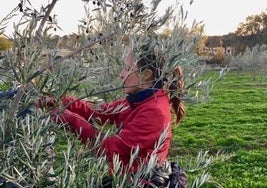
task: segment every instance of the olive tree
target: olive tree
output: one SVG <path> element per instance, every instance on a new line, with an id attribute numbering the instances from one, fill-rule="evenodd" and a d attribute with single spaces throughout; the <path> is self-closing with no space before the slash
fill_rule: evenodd
<path id="1" fill-rule="evenodd" d="M 51 13 L 58 0 L 53 0 L 48 4 L 31 10 L 29 0 L 20 0 L 17 7 L 5 18 L 0 22 L 1 26 L 5 26 L 9 19 L 17 13 L 21 15 L 21 20 L 15 25 L 12 38 L 14 46 L 9 50 L 4 52 L 4 59 L 1 63 L 1 89 L 8 87 L 13 88 L 14 95 L 7 95 L 9 90 L 3 91 L 7 93 L 1 99 L 1 126 L 0 137 L 1 141 L 0 178 L 4 184 L 12 183 L 18 187 L 43 187 L 51 185 L 58 187 L 97 187 L 108 173 L 108 166 L 105 156 L 96 157 L 93 151 L 100 141 L 90 148 L 86 148 L 62 127 L 50 121 L 49 109 L 45 108 L 41 110 L 35 107 L 35 102 L 40 96 L 48 95 L 58 99 L 66 94 L 80 96 L 80 99 L 109 101 L 123 96 L 123 88 L 118 76 L 123 64 L 123 57 L 129 45 L 136 48 L 150 44 L 163 53 L 167 60 L 163 70 L 167 82 L 171 82 L 173 78 L 173 72 L 177 66 L 181 66 L 184 70 L 185 91 L 182 93 L 184 101 L 189 104 L 190 102 L 205 101 L 209 95 L 211 80 L 201 77 L 205 66 L 199 63 L 197 57 L 193 54 L 194 46 L 199 39 L 200 33 L 195 32 L 196 23 L 189 29 L 184 23 L 187 13 L 178 2 L 166 9 L 164 14 L 158 14 L 160 0 L 153 0 L 149 2 L 124 0 L 116 1 L 109 0 L 95 1 L 88 0 L 84 1 L 85 15 L 79 22 L 79 31 L 76 35 L 76 39 L 68 45 L 72 49 L 63 55 L 56 45 L 51 45 L 51 39 L 54 39 L 51 31 L 59 27 Z M 114 173 L 114 185 L 121 187 L 141 187 L 141 177 L 148 176 L 155 163 L 155 158 L 151 157 L 150 165 L 142 167 L 140 171 L 133 176 L 133 182 L 126 181 L 130 176 L 122 173 L 119 161 L 114 165 L 117 167 Z M 191 184 L 197 188 L 210 177 L 206 174 L 202 174 Z M 161 34 L 162 30 L 171 25 L 172 32 L 167 36 Z M 104 129 L 105 136 L 113 133 L 112 129 Z M 197 163 L 197 167 L 204 162 L 205 155 Z M 132 157 L 133 159 L 138 151 L 134 151 Z"/>

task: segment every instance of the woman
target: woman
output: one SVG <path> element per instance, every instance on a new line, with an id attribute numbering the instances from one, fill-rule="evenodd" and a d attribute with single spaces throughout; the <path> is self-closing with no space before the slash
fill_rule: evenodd
<path id="1" fill-rule="evenodd" d="M 116 134 L 105 138 L 101 142 L 100 148 L 106 155 L 112 169 L 112 164 L 113 157 L 116 153 L 127 171 L 136 172 L 138 169 L 138 165 L 147 161 L 155 149 L 155 146 L 163 132 L 167 131 L 166 137 L 161 145 L 156 151 L 156 155 L 160 164 L 166 161 L 169 150 L 172 135 L 171 130 L 171 103 L 177 118 L 176 123 L 179 123 L 185 114 L 185 110 L 179 96 L 168 98 L 172 96 L 171 92 L 178 89 L 179 91 L 183 91 L 182 74 L 180 66 L 176 71 L 173 78 L 174 82 L 167 88 L 163 89 L 163 74 L 161 68 L 165 60 L 153 52 L 148 52 L 135 58 L 131 52 L 125 56 L 125 66 L 120 75 L 127 97 L 123 99 L 101 105 L 99 108 L 95 108 L 92 104 L 82 100 L 78 100 L 74 97 L 66 97 L 62 98 L 62 102 L 66 109 L 56 117 L 56 123 L 67 123 L 73 133 L 77 133 L 83 144 L 92 143 L 99 133 L 88 120 L 97 120 L 101 124 L 109 123 L 116 126 L 118 130 Z M 133 165 L 129 166 L 130 155 L 134 148 L 139 148 L 138 156 L 134 162 Z"/>

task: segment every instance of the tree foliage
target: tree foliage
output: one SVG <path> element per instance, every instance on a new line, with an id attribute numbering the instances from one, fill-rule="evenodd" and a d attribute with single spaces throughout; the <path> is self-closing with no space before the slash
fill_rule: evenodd
<path id="1" fill-rule="evenodd" d="M 202 37 L 198 42 L 195 47 L 195 51 L 198 56 L 203 59 L 204 58 L 208 56 L 209 50 L 207 46 L 206 45 L 208 38 L 208 36 L 202 36 Z"/>
<path id="2" fill-rule="evenodd" d="M 13 42 L 5 37 L 0 37 L 0 51 L 5 51 L 11 48 L 13 44 Z"/>
<path id="3" fill-rule="evenodd" d="M 252 15 L 247 17 L 245 22 L 240 23 L 238 28 L 237 29 L 235 33 L 239 36 L 247 36 L 260 34 L 265 28 L 266 30 L 267 24 L 267 13 L 265 12 L 260 13 L 262 14 L 256 15 Z"/>
<path id="4" fill-rule="evenodd" d="M 38 9 L 32 8 L 29 0 L 21 0 L 10 16 L 17 13 L 21 14 L 21 19 L 15 26 L 12 38 L 13 42 L 12 48 L 4 53 L 5 59 L 1 63 L 1 81 L 10 83 L 17 93 L 9 99 L 1 100 L 1 125 L 0 137 L 1 141 L 0 178 L 13 183 L 20 187 L 45 187 L 50 185 L 57 187 L 75 187 L 79 186 L 92 187 L 100 183 L 104 176 L 108 174 L 107 163 L 105 157 L 96 157 L 92 151 L 96 146 L 90 148 L 80 145 L 78 141 L 62 127 L 54 124 L 50 121 L 49 108 L 42 110 L 35 108 L 35 102 L 40 96 L 49 95 L 59 99 L 62 95 L 71 94 L 79 95 L 81 99 L 96 100 L 104 100 L 108 101 L 122 96 L 122 87 L 118 75 L 123 65 L 123 58 L 127 48 L 134 48 L 150 44 L 163 53 L 168 61 L 162 70 L 168 81 L 172 81 L 173 70 L 179 65 L 184 68 L 186 89 L 184 100 L 188 102 L 195 102 L 199 99 L 204 100 L 210 85 L 209 80 L 202 80 L 201 74 L 203 69 L 202 65 L 198 64 L 197 59 L 193 52 L 194 47 L 200 36 L 193 30 L 184 27 L 183 22 L 186 16 L 183 9 L 177 4 L 167 9 L 163 15 L 158 15 L 159 1 L 151 1 L 149 5 L 140 0 L 104 1 L 85 1 L 85 16 L 78 25 L 80 29 L 74 43 L 69 45 L 71 49 L 70 53 L 61 56 L 56 46 L 55 40 L 50 31 L 60 27 L 51 12 L 56 5 L 57 0 L 54 0 Z M 115 160 L 117 168 L 113 175 L 115 185 L 121 187 L 141 187 L 141 177 L 149 175 L 157 160 L 152 156 L 148 166 L 143 166 L 139 172 L 131 177 L 121 172 L 121 164 Z M 160 35 L 159 30 L 169 20 L 175 20 L 171 35 L 167 38 Z M 208 180 L 209 176 L 199 178 L 199 185 Z M 107 136 L 115 130 L 109 129 L 101 129 Z M 132 182 L 126 181 L 133 178 Z M 131 157 L 135 158 L 135 152 Z M 138 56 L 138 52 L 134 55 Z M 102 140 L 98 140 L 97 144 Z"/>

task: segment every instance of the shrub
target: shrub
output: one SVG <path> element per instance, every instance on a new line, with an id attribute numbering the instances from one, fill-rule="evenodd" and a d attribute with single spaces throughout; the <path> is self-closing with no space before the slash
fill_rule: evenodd
<path id="1" fill-rule="evenodd" d="M 245 52 L 236 56 L 232 56 L 230 66 L 236 67 L 240 70 L 242 71 L 253 72 L 251 73 L 256 72 L 260 73 L 265 74 L 267 69 L 267 45 L 265 44 L 261 45 L 257 45 L 255 46 L 251 49 L 247 48 Z"/>

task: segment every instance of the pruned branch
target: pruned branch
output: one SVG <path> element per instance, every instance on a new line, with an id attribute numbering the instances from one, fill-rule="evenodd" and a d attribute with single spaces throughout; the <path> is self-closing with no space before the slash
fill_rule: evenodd
<path id="1" fill-rule="evenodd" d="M 36 33 L 35 37 L 37 37 L 41 36 L 41 33 L 44 26 L 49 17 L 49 16 L 53 9 L 57 1 L 58 0 L 53 0 L 51 4 L 49 4 L 48 9 L 45 14 L 40 24 Z"/>

